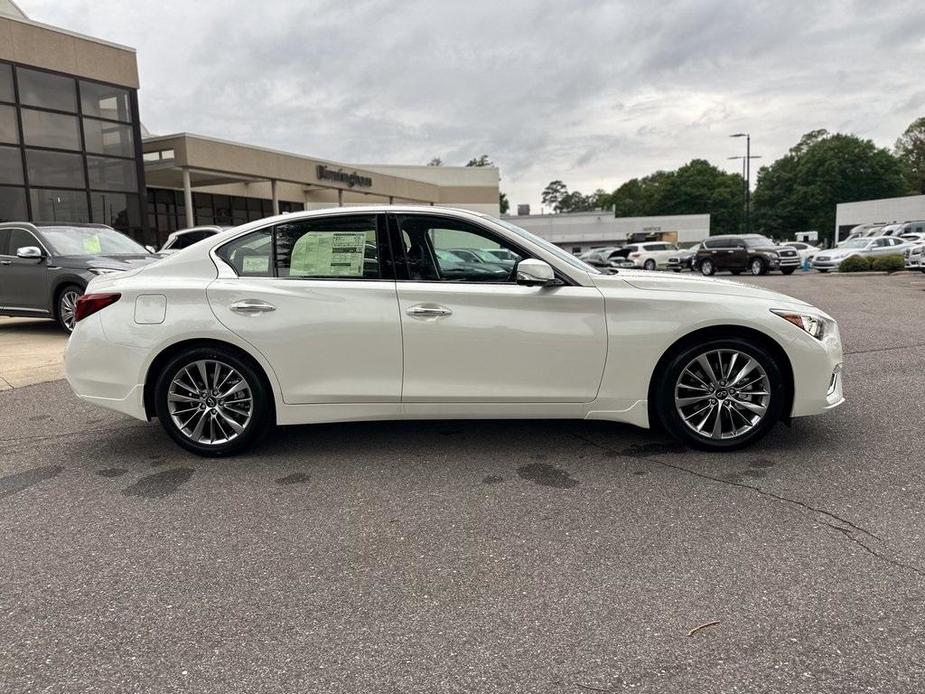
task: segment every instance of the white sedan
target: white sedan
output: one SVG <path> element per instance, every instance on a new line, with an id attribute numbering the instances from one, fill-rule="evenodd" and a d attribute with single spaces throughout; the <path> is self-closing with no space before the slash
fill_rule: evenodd
<path id="1" fill-rule="evenodd" d="M 66 377 L 83 400 L 144 420 L 156 417 L 176 443 L 200 455 L 230 455 L 251 445 L 273 425 L 365 420 L 449 418 L 564 418 L 609 420 L 647 427 L 658 422 L 681 441 L 703 449 L 730 450 L 762 438 L 777 421 L 825 412 L 843 403 L 841 376 L 842 349 L 836 321 L 812 305 L 771 291 L 716 279 L 626 270 L 606 276 L 565 251 L 507 222 L 472 212 L 437 208 L 385 206 L 305 212 L 265 219 L 228 230 L 137 270 L 94 278 L 77 306 L 77 323 L 66 351 Z M 487 272 L 480 264 L 443 261 L 447 248 L 504 249 L 514 258 L 507 273 Z"/>
<path id="2" fill-rule="evenodd" d="M 824 273 L 833 270 L 837 270 L 842 262 L 851 257 L 873 258 L 890 255 L 904 255 L 906 249 L 910 247 L 909 243 L 899 238 L 891 236 L 878 236 L 876 237 L 861 237 L 849 240 L 835 248 L 821 251 L 815 256 L 812 262 L 812 268 Z"/>

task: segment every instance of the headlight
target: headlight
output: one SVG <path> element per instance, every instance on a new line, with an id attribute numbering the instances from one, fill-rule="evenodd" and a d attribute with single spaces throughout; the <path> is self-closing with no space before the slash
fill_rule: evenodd
<path id="1" fill-rule="evenodd" d="M 114 269 L 110 268 L 89 268 L 89 272 L 93 273 L 95 275 L 101 275 L 119 272 L 121 272 L 121 270 Z"/>
<path id="2" fill-rule="evenodd" d="M 772 309 L 771 312 L 777 315 L 805 331 L 816 339 L 821 340 L 831 331 L 834 329 L 834 321 L 818 316 L 783 310 Z"/>

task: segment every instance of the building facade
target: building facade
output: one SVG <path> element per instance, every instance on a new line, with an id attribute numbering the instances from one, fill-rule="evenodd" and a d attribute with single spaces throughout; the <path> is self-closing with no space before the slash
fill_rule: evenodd
<path id="1" fill-rule="evenodd" d="M 192 134 L 150 135 L 141 124 L 138 102 L 138 67 L 134 49 L 30 21 L 12 0 L 0 0 L 0 221 L 105 223 L 144 243 L 159 246 L 171 231 L 201 224 L 235 225 L 278 213 L 334 206 L 390 203 L 455 206 L 497 215 L 499 211 L 499 172 L 495 167 L 437 167 L 370 164 L 354 165 Z"/>
<path id="2" fill-rule="evenodd" d="M 710 214 L 618 218 L 605 211 L 586 212 L 504 217 L 513 223 L 573 253 L 580 253 L 597 248 L 622 245 L 634 241 L 666 241 L 688 247 L 710 235 Z"/>
<path id="3" fill-rule="evenodd" d="M 844 238 L 853 227 L 861 224 L 874 223 L 890 223 L 921 220 L 925 220 L 925 195 L 912 195 L 900 197 L 879 199 L 838 204 L 836 208 L 835 232 L 838 239 Z"/>

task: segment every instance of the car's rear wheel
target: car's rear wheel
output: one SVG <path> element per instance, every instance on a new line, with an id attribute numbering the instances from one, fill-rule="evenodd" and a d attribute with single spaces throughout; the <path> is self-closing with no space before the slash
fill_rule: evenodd
<path id="1" fill-rule="evenodd" d="M 700 264 L 700 270 L 702 274 L 706 276 L 712 276 L 715 272 L 715 267 L 712 261 L 708 259 L 703 259 Z"/>
<path id="2" fill-rule="evenodd" d="M 84 292 L 83 288 L 77 285 L 71 284 L 62 288 L 57 295 L 55 310 L 56 317 L 59 324 L 65 331 L 69 333 L 73 332 L 76 322 L 76 304 L 78 299 Z"/>
<path id="3" fill-rule="evenodd" d="M 166 431 L 180 446 L 198 455 L 216 457 L 235 454 L 253 445 L 271 425 L 272 395 L 263 377 L 251 363 L 230 350 L 218 347 L 197 347 L 183 352 L 172 359 L 161 372 L 155 387 L 155 407 L 158 418 Z"/>
<path id="4" fill-rule="evenodd" d="M 757 276 L 766 274 L 767 270 L 767 266 L 764 260 L 760 258 L 753 258 L 749 263 L 749 271 L 753 276 Z"/>
<path id="5" fill-rule="evenodd" d="M 671 358 L 656 389 L 656 407 L 659 418 L 669 433 L 691 446 L 706 450 L 732 450 L 741 448 L 764 436 L 780 418 L 787 398 L 787 387 L 780 367 L 773 356 L 761 346 L 741 338 L 714 339 L 680 351 Z"/>
<path id="6" fill-rule="evenodd" d="M 655 260 L 651 259 L 647 259 L 643 266 L 645 270 L 652 271 L 656 269 L 656 264 Z"/>

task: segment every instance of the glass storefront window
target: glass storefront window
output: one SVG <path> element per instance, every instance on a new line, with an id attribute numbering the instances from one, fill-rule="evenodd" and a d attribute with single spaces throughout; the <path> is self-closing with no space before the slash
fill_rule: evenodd
<path id="1" fill-rule="evenodd" d="M 13 102 L 14 100 L 14 93 L 12 77 L 12 66 L 6 64 L 0 63 L 0 101 Z"/>
<path id="2" fill-rule="evenodd" d="M 80 81 L 80 88 L 82 113 L 86 116 L 92 116 L 125 122 L 131 122 L 131 114 L 129 92 L 123 88 L 84 81 Z"/>
<path id="3" fill-rule="evenodd" d="M 27 150 L 26 154 L 27 170 L 30 185 L 57 187 L 85 188 L 86 184 L 81 154 L 75 154 L 36 150 Z"/>
<path id="4" fill-rule="evenodd" d="M 24 184 L 23 177 L 21 152 L 18 147 L 12 147 L 0 146 L 0 184 L 7 184 L 20 185 Z"/>
<path id="5" fill-rule="evenodd" d="M 27 211 L 25 189 L 19 188 L 0 186 L 0 222 L 19 221 L 23 221 L 27 220 Z"/>
<path id="6" fill-rule="evenodd" d="M 87 203 L 87 195 L 85 191 L 79 191 L 44 189 L 31 188 L 30 193 L 33 220 L 37 221 L 50 222 L 88 223 L 90 219 Z"/>
<path id="7" fill-rule="evenodd" d="M 19 134 L 15 107 L 0 105 L 0 142 L 5 143 L 18 144 L 19 140 Z"/>
<path id="8" fill-rule="evenodd" d="M 85 147 L 87 152 L 113 156 L 134 157 L 134 133 L 132 127 L 84 117 L 83 122 Z"/>
<path id="9" fill-rule="evenodd" d="M 134 160 L 123 160 L 92 156 L 87 156 L 87 165 L 89 177 L 90 187 L 94 189 L 134 192 L 137 188 L 137 179 L 136 164 Z"/>
<path id="10" fill-rule="evenodd" d="M 23 140 L 26 145 L 60 149 L 77 150 L 81 148 L 77 117 L 29 109 L 22 109 Z"/>
<path id="11" fill-rule="evenodd" d="M 16 71 L 19 88 L 19 100 L 22 105 L 52 109 L 71 112 L 76 112 L 77 108 L 76 82 L 73 78 L 24 68 L 17 68 Z"/>
<path id="12" fill-rule="evenodd" d="M 134 195 L 128 195 L 120 193 L 90 191 L 92 222 L 105 224 L 121 230 L 140 230 L 141 224 L 138 197 Z"/>

